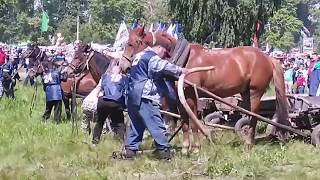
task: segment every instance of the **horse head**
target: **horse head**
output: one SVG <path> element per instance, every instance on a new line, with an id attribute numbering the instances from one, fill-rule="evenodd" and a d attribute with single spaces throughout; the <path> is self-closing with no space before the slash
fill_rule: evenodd
<path id="1" fill-rule="evenodd" d="M 168 53 L 168 57 L 170 57 L 173 51 L 176 44 L 176 40 L 168 34 L 164 32 L 145 32 L 144 29 L 144 25 L 143 27 L 139 27 L 130 31 L 127 43 L 126 43 L 122 57 L 119 61 L 119 65 L 122 69 L 122 71 L 126 72 L 131 66 L 132 59 L 134 55 L 142 51 L 148 47 L 148 46 L 152 47 L 156 45 L 161 45 L 166 48 L 166 49 Z"/>
<path id="2" fill-rule="evenodd" d="M 33 44 L 29 45 L 29 46 L 26 51 L 22 57 L 24 58 L 22 59 L 28 59 L 29 61 L 29 66 L 38 66 L 42 60 L 44 60 L 45 53 L 36 45 Z"/>
<path id="3" fill-rule="evenodd" d="M 42 63 L 42 62 L 47 61 L 48 61 L 47 57 L 44 51 L 43 51 L 36 45 L 32 44 L 30 45 L 29 45 L 26 51 L 23 55 L 22 58 L 25 59 L 26 62 L 27 58 L 29 62 L 28 66 L 29 68 L 28 72 L 27 72 L 30 78 L 33 78 L 39 75 L 43 72 Z"/>
<path id="4" fill-rule="evenodd" d="M 119 64 L 123 71 L 127 71 L 131 66 L 132 57 L 136 54 L 148 47 L 150 43 L 150 40 L 152 43 L 152 39 L 146 35 L 146 33 L 144 30 L 144 25 L 143 27 L 139 27 L 134 29 L 129 32 L 129 36 L 126 44 L 124 50 L 122 57 L 119 62 Z"/>
<path id="5" fill-rule="evenodd" d="M 67 67 L 63 70 L 70 76 L 72 75 L 81 73 L 86 67 L 87 63 L 86 65 L 87 58 L 86 54 L 83 48 L 80 48 L 77 52 L 76 50 L 74 57 L 70 63 L 68 63 Z"/>
<path id="6" fill-rule="evenodd" d="M 102 54 L 93 50 L 90 46 L 86 45 L 81 47 L 78 51 L 77 50 L 73 59 L 63 71 L 67 72 L 68 76 L 76 75 L 81 73 L 85 71 L 89 71 L 92 75 L 95 80 L 95 81 L 99 82 L 101 76 L 107 69 L 112 62 L 117 61 L 113 58 L 109 56 L 105 56 Z"/>

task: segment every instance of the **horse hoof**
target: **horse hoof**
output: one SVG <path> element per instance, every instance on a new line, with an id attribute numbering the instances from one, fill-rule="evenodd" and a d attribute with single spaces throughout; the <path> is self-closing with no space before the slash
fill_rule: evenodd
<path id="1" fill-rule="evenodd" d="M 251 144 L 249 144 L 245 143 L 244 145 L 245 151 L 250 151 L 252 149 L 253 145 Z"/>
<path id="2" fill-rule="evenodd" d="M 188 155 L 188 148 L 184 147 L 183 147 L 181 151 L 182 155 Z"/>
<path id="3" fill-rule="evenodd" d="M 198 147 L 193 147 L 191 152 L 194 154 L 199 154 L 200 152 L 200 148 Z"/>

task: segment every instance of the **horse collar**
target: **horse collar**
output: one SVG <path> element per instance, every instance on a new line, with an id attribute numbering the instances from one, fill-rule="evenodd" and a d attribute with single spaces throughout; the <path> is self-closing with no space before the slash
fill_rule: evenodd
<path id="1" fill-rule="evenodd" d="M 86 62 L 86 66 L 89 71 L 89 63 L 90 61 L 94 55 L 94 51 L 91 51 L 91 52 Z"/>
<path id="2" fill-rule="evenodd" d="M 156 37 L 154 32 L 151 32 L 153 41 L 152 45 L 154 45 L 152 46 L 156 45 Z"/>
<path id="3" fill-rule="evenodd" d="M 42 52 L 41 48 L 39 53 L 36 57 L 36 59 L 40 58 L 41 59 L 43 55 L 43 50 Z"/>

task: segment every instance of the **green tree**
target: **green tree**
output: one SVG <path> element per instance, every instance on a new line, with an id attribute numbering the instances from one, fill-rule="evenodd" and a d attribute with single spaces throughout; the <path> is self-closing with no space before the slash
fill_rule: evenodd
<path id="1" fill-rule="evenodd" d="M 316 51 L 319 53 L 320 53 L 320 7 L 319 7 L 320 5 L 318 1 L 311 1 L 310 3 L 309 1 L 310 12 L 312 19 L 311 17 L 312 25 L 313 25 L 312 28 L 314 40 L 315 50 Z"/>
<path id="2" fill-rule="evenodd" d="M 267 22 L 268 18 L 272 15 L 275 10 L 280 7 L 282 1 L 274 0 L 217 0 L 213 1 L 205 0 L 197 1 L 199 0 L 170 0 L 169 4 L 174 17 L 178 19 L 182 25 L 184 35 L 188 40 L 203 43 L 207 43 L 214 42 L 219 47 L 231 47 L 243 45 L 251 45 L 251 36 L 255 33 L 257 20 L 261 21 L 263 26 Z"/>
<path id="3" fill-rule="evenodd" d="M 82 25 L 82 30 L 80 35 L 84 42 L 89 42 L 93 40 L 100 43 L 113 43 L 116 33 L 122 20 L 128 23 L 132 22 L 134 19 L 142 17 L 143 8 L 142 4 L 140 0 L 91 0 L 90 3 L 90 13 L 91 17 L 90 19 L 90 23 L 88 22 Z M 90 38 L 93 37 L 93 39 Z"/>
<path id="4" fill-rule="evenodd" d="M 167 1 L 168 0 L 141 0 L 141 1 L 143 5 L 143 18 L 148 25 L 152 23 L 154 23 L 158 21 L 169 22 L 171 16 L 169 12 L 169 5 Z"/>
<path id="5" fill-rule="evenodd" d="M 266 40 L 274 47 L 283 50 L 288 50 L 294 46 L 294 35 L 295 33 L 299 33 L 299 31 L 303 25 L 302 22 L 292 15 L 291 15 L 289 10 L 285 8 L 282 8 L 274 14 L 274 15 L 271 19 L 271 30 L 266 33 Z"/>
<path id="6" fill-rule="evenodd" d="M 0 23 L 0 41 L 6 42 L 13 43 L 20 41 L 24 41 L 30 38 L 37 27 L 34 22 L 40 19 L 35 18 L 31 18 L 35 13 L 33 10 L 33 1 L 27 0 L 28 1 L 20 0 L 13 1 L 9 0 L 0 0 L 0 16 L 1 14 Z"/>

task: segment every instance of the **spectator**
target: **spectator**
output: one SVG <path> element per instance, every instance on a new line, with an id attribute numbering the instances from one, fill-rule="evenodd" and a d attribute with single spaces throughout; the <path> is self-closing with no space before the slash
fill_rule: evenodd
<path id="1" fill-rule="evenodd" d="M 316 96 L 318 89 L 320 81 L 320 64 L 319 59 L 315 58 L 313 58 L 318 60 L 314 63 L 309 79 L 310 81 L 310 87 L 309 96 Z M 310 70 L 310 67 L 309 68 Z"/>
<path id="2" fill-rule="evenodd" d="M 284 79 L 285 81 L 286 93 L 290 94 L 292 93 L 293 81 L 293 67 L 292 69 L 291 64 L 287 64 L 285 67 Z"/>
<path id="3" fill-rule="evenodd" d="M 299 94 L 304 94 L 305 90 L 306 83 L 306 79 L 302 71 L 297 71 L 297 76 L 296 80 L 297 78 L 296 82 L 297 92 Z"/>
<path id="4" fill-rule="evenodd" d="M 6 57 L 7 57 L 6 53 L 4 52 L 2 47 L 0 47 L 0 66 L 4 65 L 6 61 Z"/>
<path id="5" fill-rule="evenodd" d="M 42 80 L 46 98 L 46 107 L 45 111 L 43 115 L 43 119 L 46 120 L 50 118 L 51 113 L 53 106 L 54 108 L 54 120 L 58 123 L 60 122 L 61 118 L 62 95 L 61 83 L 61 79 L 60 72 L 53 70 L 52 64 L 51 66 L 49 62 L 44 62 L 42 63 L 44 70 L 44 71 L 42 75 Z"/>

